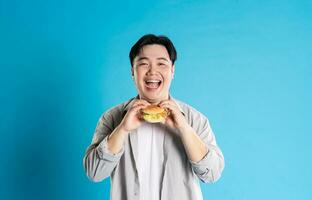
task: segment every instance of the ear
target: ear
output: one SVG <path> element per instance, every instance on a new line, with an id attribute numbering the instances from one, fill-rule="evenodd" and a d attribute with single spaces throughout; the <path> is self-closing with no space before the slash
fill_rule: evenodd
<path id="1" fill-rule="evenodd" d="M 134 70 L 132 66 L 131 68 L 131 74 L 133 78 L 134 76 Z"/>

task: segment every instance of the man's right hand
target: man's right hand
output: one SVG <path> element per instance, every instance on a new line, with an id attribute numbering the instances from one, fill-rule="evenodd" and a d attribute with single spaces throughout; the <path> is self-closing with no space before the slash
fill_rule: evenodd
<path id="1" fill-rule="evenodd" d="M 111 153 L 116 154 L 121 151 L 122 148 L 125 140 L 127 138 L 127 134 L 131 131 L 138 128 L 141 124 L 143 120 L 140 115 L 140 109 L 144 108 L 149 105 L 151 104 L 144 100 L 134 100 L 134 101 L 130 103 L 132 104 L 124 117 L 122 121 L 115 129 L 109 137 L 107 141 L 108 143 L 108 149 Z"/>
<path id="2" fill-rule="evenodd" d="M 130 104 L 132 104 L 123 119 L 119 126 L 120 126 L 121 129 L 128 133 L 133 130 L 137 129 L 142 123 L 144 121 L 141 116 L 140 110 L 151 104 L 145 100 L 141 99 L 136 99 Z"/>

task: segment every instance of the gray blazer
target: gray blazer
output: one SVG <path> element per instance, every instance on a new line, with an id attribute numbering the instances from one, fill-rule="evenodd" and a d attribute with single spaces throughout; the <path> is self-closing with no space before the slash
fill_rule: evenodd
<path id="1" fill-rule="evenodd" d="M 175 133 L 166 133 L 163 146 L 159 146 L 159 148 L 164 148 L 164 168 L 161 195 L 161 200 L 193 200 L 202 199 L 198 180 L 207 183 L 215 182 L 219 179 L 224 168 L 224 158 L 222 153 L 216 142 L 215 137 L 212 131 L 207 118 L 198 111 L 185 103 L 174 99 L 170 97 L 178 106 L 190 125 L 204 142 L 209 150 L 209 151 L 200 162 L 194 162 L 188 159 L 187 155 L 181 140 Z M 136 165 L 137 155 L 137 135 L 135 130 L 129 134 L 127 139 L 121 152 L 117 154 L 111 154 L 106 149 L 106 138 L 120 123 L 130 106 L 131 101 L 136 98 L 133 98 L 128 101 L 114 107 L 105 112 L 98 121 L 91 145 L 87 149 L 83 161 L 85 171 L 90 180 L 95 182 L 99 182 L 110 176 L 111 178 L 111 192 L 110 194 L 111 200 L 139 200 L 140 191 L 139 190 L 139 182 L 138 173 Z M 175 131 L 168 128 L 168 132 Z"/>

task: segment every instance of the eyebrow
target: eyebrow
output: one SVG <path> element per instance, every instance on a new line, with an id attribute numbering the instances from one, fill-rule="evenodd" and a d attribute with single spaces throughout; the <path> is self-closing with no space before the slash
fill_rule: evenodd
<path id="1" fill-rule="evenodd" d="M 138 62 L 142 60 L 146 60 L 144 59 L 148 60 L 148 57 L 140 57 L 137 59 L 137 63 Z M 159 60 L 163 60 L 168 62 L 170 61 L 166 58 L 164 57 L 160 57 L 156 59 Z"/>
<path id="2" fill-rule="evenodd" d="M 149 59 L 146 57 L 139 57 L 137 60 L 137 62 L 145 59 Z"/>
<path id="3" fill-rule="evenodd" d="M 168 62 L 170 61 L 166 58 L 164 57 L 160 57 L 156 59 L 159 60 L 164 60 Z"/>

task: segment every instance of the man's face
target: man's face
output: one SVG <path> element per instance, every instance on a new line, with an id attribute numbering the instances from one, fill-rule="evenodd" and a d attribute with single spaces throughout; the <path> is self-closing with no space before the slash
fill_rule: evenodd
<path id="1" fill-rule="evenodd" d="M 155 44 L 150 45 L 146 45 L 142 48 L 140 53 L 134 58 L 132 72 L 139 95 L 141 99 L 144 99 L 151 103 L 157 103 L 163 100 L 167 100 L 168 98 L 171 81 L 174 73 L 174 66 L 171 61 L 168 53 L 165 47 L 161 45 Z"/>

